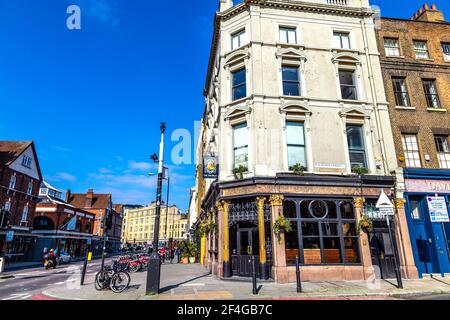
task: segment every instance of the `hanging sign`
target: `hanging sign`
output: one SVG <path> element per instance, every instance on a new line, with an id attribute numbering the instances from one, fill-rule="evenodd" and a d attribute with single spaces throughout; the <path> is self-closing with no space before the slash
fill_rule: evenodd
<path id="1" fill-rule="evenodd" d="M 436 197 L 427 197 L 427 201 L 430 215 L 430 219 L 432 223 L 435 223 L 450 222 L 449 217 L 447 206 L 445 199 L 445 197 L 440 197 L 434 196 Z"/>
<path id="2" fill-rule="evenodd" d="M 205 156 L 203 163 L 203 177 L 206 179 L 217 179 L 218 177 L 218 171 L 219 167 L 218 162 L 218 158 L 216 157 L 209 156 Z"/>

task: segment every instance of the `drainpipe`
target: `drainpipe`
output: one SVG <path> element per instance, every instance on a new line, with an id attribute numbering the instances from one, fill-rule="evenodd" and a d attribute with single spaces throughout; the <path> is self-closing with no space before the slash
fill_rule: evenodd
<path id="1" fill-rule="evenodd" d="M 378 143 L 380 144 L 382 161 L 383 162 L 384 174 L 387 175 L 389 174 L 388 169 L 388 165 L 385 156 L 387 154 L 384 143 L 384 137 L 382 129 L 380 122 L 380 117 L 378 107 L 378 102 L 375 90 L 375 86 L 373 72 L 370 55 L 369 51 L 368 40 L 366 25 L 364 18 L 362 18 L 360 22 L 363 33 L 364 48 L 367 64 L 369 76 L 369 80 L 371 92 L 374 108 L 375 114 L 375 118 L 378 134 Z"/>

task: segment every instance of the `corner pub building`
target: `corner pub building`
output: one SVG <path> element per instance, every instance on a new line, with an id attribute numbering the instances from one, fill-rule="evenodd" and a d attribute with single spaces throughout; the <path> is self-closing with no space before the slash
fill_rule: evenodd
<path id="1" fill-rule="evenodd" d="M 234 4 L 228 0 L 220 0 L 220 9 L 215 18 L 213 41 L 205 91 L 206 103 L 197 150 L 196 196 L 197 226 L 217 226 L 199 234 L 201 238 L 200 262 L 220 278 L 251 277 L 250 256 L 256 256 L 258 276 L 263 279 L 271 278 L 280 283 L 295 282 L 295 259 L 299 255 L 303 280 L 360 280 L 372 277 L 378 265 L 384 278 L 393 277 L 393 255 L 384 224 L 377 221 L 375 231 L 369 234 L 357 228 L 363 213 L 372 210 L 382 190 L 391 198 L 395 206 L 395 215 L 392 220 L 402 276 L 406 278 L 417 278 L 405 215 L 403 199 L 396 199 L 395 185 L 396 159 L 376 43 L 372 12 L 367 1 L 319 1 L 249 0 Z M 216 181 L 204 178 L 202 160 L 206 156 L 217 157 L 220 164 Z M 276 232 L 282 220 L 282 216 L 292 224 L 292 232 Z"/>

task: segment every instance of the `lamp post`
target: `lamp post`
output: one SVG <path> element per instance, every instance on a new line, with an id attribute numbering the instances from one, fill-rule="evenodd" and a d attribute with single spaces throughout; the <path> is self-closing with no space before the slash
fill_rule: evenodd
<path id="1" fill-rule="evenodd" d="M 168 173 L 169 168 L 167 167 L 163 167 L 163 180 L 167 180 L 167 191 L 166 208 L 165 227 L 164 235 L 164 239 L 166 240 L 168 239 L 167 234 L 167 226 L 169 211 L 169 203 L 170 185 L 170 177 Z M 150 173 L 149 176 L 153 176 L 155 175 L 154 173 Z M 167 173 L 167 177 L 166 175 L 165 173 Z"/>
<path id="2" fill-rule="evenodd" d="M 154 162 L 158 161 L 158 180 L 157 184 L 156 207 L 155 217 L 154 238 L 153 242 L 154 244 L 154 250 L 151 255 L 149 260 L 147 272 L 146 294 L 159 294 L 161 263 L 160 258 L 158 253 L 159 239 L 159 229 L 160 221 L 162 190 L 163 171 L 164 157 L 164 134 L 166 129 L 166 125 L 163 121 L 160 125 L 161 135 L 161 140 L 160 144 L 159 157 L 155 155 L 151 157 Z"/>

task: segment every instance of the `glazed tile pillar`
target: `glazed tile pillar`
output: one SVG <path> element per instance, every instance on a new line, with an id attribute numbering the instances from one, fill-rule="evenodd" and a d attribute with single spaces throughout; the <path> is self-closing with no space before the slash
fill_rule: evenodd
<path id="1" fill-rule="evenodd" d="M 200 247 L 200 264 L 206 266 L 205 260 L 206 252 L 206 236 L 204 235 L 201 236 Z"/>
<path id="2" fill-rule="evenodd" d="M 399 254 L 399 258 L 400 268 L 402 276 L 408 279 L 419 279 L 417 268 L 415 265 L 412 247 L 407 222 L 405 210 L 405 206 L 406 200 L 402 198 L 398 198 L 394 200 L 394 204 L 396 211 L 394 218 L 395 228 L 394 233 L 395 231 L 396 242 Z"/>
<path id="3" fill-rule="evenodd" d="M 270 198 L 271 214 L 271 218 L 272 232 L 271 234 L 273 246 L 273 277 L 277 283 L 283 284 L 284 283 L 288 283 L 288 276 L 286 260 L 285 249 L 285 235 L 283 231 L 278 235 L 273 232 L 273 226 L 276 220 L 279 216 L 283 216 L 283 196 L 279 195 L 272 195 Z"/>
<path id="4" fill-rule="evenodd" d="M 361 262 L 363 266 L 364 272 L 364 279 L 372 278 L 374 276 L 375 272 L 374 268 L 372 264 L 371 252 L 370 247 L 368 234 L 361 230 L 359 234 L 359 244 L 361 256 Z M 364 207 L 365 199 L 362 197 L 355 197 L 353 202 L 354 204 L 355 215 L 356 219 L 356 223 L 358 224 L 362 217 L 364 212 Z"/>
<path id="5" fill-rule="evenodd" d="M 229 209 L 230 203 L 227 201 L 223 201 L 223 226 L 222 224 L 223 230 L 223 243 L 222 241 L 223 247 L 223 277 L 231 277 L 231 264 L 230 259 L 229 236 Z"/>
<path id="6" fill-rule="evenodd" d="M 262 279 L 269 279 L 268 272 L 267 259 L 266 254 L 265 231 L 265 225 L 264 212 L 266 197 L 257 197 L 256 199 L 258 211 L 258 224 L 259 246 L 259 262 L 260 274 Z"/>
<path id="7" fill-rule="evenodd" d="M 218 222 L 217 220 L 218 228 L 218 245 L 217 252 L 218 250 L 217 265 L 217 276 L 219 277 L 223 277 L 223 266 L 224 262 L 223 258 L 224 250 L 223 242 L 224 234 L 224 224 L 223 222 L 224 210 L 222 202 L 217 202 L 216 206 L 218 213 Z"/>

